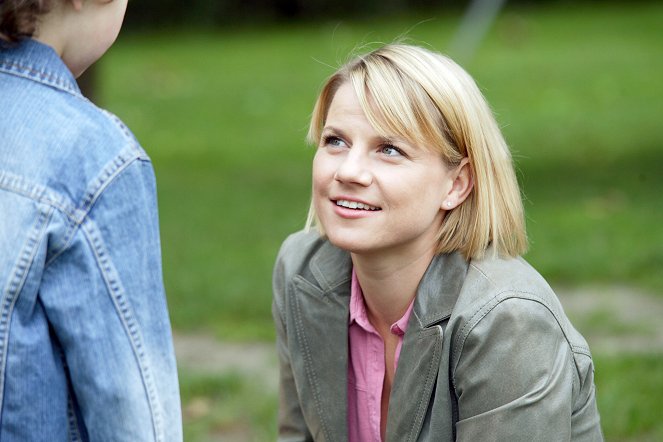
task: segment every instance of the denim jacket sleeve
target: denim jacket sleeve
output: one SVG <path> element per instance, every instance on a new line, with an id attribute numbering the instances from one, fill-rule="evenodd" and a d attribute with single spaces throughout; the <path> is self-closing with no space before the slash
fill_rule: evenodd
<path id="1" fill-rule="evenodd" d="M 181 416 L 177 375 L 168 315 L 162 282 L 159 235 L 154 180 L 151 164 L 140 148 L 130 146 L 111 160 L 90 186 L 84 203 L 77 207 L 68 204 L 65 197 L 22 178 L 0 173 L 1 249 L 2 311 L 0 323 L 0 361 L 2 420 L 0 438 L 7 441 L 50 435 L 48 440 L 182 441 Z"/>
<path id="2" fill-rule="evenodd" d="M 162 281 L 158 224 L 152 168 L 150 162 L 139 158 L 124 164 L 115 161 L 106 172 L 111 177 L 78 227 L 74 230 L 66 248 L 50 259 L 44 270 L 39 296 L 54 332 L 63 350 L 75 393 L 87 431 L 92 440 L 168 441 L 181 439 L 179 395 L 169 322 Z M 53 227 L 67 220 L 55 216 Z"/>
<path id="3" fill-rule="evenodd" d="M 452 367 L 452 375 L 458 402 L 459 420 L 456 427 L 458 441 L 486 440 L 541 441 L 573 440 L 578 441 L 602 441 L 596 408 L 591 357 L 587 347 L 570 345 L 565 333 L 573 332 L 562 327 L 554 312 L 544 301 L 529 293 L 506 293 L 498 296 L 466 318 L 455 342 L 455 363 Z"/>
<path id="4" fill-rule="evenodd" d="M 133 135 L 117 117 L 101 109 L 82 96 L 70 71 L 52 48 L 28 38 L 17 45 L 0 48 L 0 160 L 0 441 L 44 440 L 70 442 L 91 440 L 145 442 L 182 440 L 181 416 L 176 366 L 162 277 L 155 180 L 150 160 Z"/>

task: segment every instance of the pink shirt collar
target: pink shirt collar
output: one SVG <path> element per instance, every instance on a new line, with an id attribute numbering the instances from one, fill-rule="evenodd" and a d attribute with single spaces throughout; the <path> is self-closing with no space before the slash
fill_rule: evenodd
<path id="1" fill-rule="evenodd" d="M 349 339 L 348 390 L 348 442 L 380 442 L 381 398 L 385 369 L 384 348 L 382 339 L 374 328 L 369 322 L 364 297 L 355 272 L 353 268 L 351 285 Z M 406 331 L 414 302 L 412 301 L 403 316 L 391 326 L 391 332 L 398 336 L 399 341 L 395 350 L 394 361 L 394 369 L 397 368 L 404 335 Z"/>
<path id="2" fill-rule="evenodd" d="M 350 325 L 356 322 L 360 326 L 366 330 L 371 331 L 375 331 L 368 318 L 364 297 L 354 268 L 352 271 L 351 290 L 350 305 Z M 410 303 L 407 309 L 401 318 L 393 324 L 391 326 L 391 332 L 399 336 L 403 336 L 407 330 L 409 319 L 414 303 L 414 298 Z"/>
<path id="3" fill-rule="evenodd" d="M 357 278 L 357 273 L 352 268 L 352 282 L 350 288 L 350 324 L 355 322 L 365 330 L 375 330 L 368 319 L 368 313 L 366 310 L 366 303 L 364 300 L 364 294 Z M 403 336 L 407 330 L 407 326 L 414 303 L 414 298 L 405 312 L 398 321 L 394 322 L 391 326 L 391 332 L 396 335 Z"/>

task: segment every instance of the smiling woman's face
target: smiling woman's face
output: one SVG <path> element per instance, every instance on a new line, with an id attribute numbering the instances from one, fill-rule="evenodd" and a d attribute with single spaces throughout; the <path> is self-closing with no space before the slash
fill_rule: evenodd
<path id="1" fill-rule="evenodd" d="M 366 117 L 351 84 L 345 83 L 339 87 L 330 105 L 319 145 L 313 163 L 313 202 L 318 219 L 329 240 L 338 247 L 358 254 L 387 253 L 406 254 L 410 252 L 420 253 L 436 247 L 436 238 L 445 214 L 443 204 L 453 184 L 452 173 L 444 164 L 439 153 L 413 145 L 406 140 L 395 138 L 386 139 L 375 130 Z"/>

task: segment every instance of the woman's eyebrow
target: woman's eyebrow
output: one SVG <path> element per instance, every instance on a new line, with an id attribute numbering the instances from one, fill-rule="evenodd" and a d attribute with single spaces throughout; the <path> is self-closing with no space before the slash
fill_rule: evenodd
<path id="1" fill-rule="evenodd" d="M 322 130 L 322 132 L 339 132 L 339 130 L 333 126 L 324 126 Z"/>
<path id="2" fill-rule="evenodd" d="M 328 134 L 332 134 L 337 135 L 341 137 L 345 137 L 346 135 L 343 131 L 333 126 L 325 126 L 322 131 L 322 135 Z"/>
<path id="3" fill-rule="evenodd" d="M 409 142 L 404 138 L 400 136 L 379 136 L 374 139 L 382 144 L 404 145 L 405 146 L 412 146 L 414 145 L 410 142 Z"/>
<path id="4" fill-rule="evenodd" d="M 399 136 L 385 136 L 377 135 L 370 140 L 377 144 L 383 144 L 404 145 L 411 146 L 411 144 L 405 139 Z M 324 126 L 321 132 L 321 136 L 330 135 L 336 135 L 343 138 L 347 138 L 347 134 L 342 130 L 334 126 Z"/>

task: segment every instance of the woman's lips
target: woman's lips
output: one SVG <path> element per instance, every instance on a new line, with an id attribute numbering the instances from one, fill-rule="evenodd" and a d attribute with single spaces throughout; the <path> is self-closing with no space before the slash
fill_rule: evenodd
<path id="1" fill-rule="evenodd" d="M 331 202 L 334 206 L 333 209 L 336 214 L 343 218 L 350 219 L 364 218 L 365 217 L 372 216 L 381 211 L 380 207 L 369 204 L 365 202 L 344 198 L 337 199 L 332 199 Z"/>
<path id="2" fill-rule="evenodd" d="M 362 210 L 366 210 L 373 211 L 382 210 L 378 207 L 362 202 L 351 200 L 343 199 L 339 199 L 334 201 L 337 206 L 339 206 L 351 209 Z"/>

